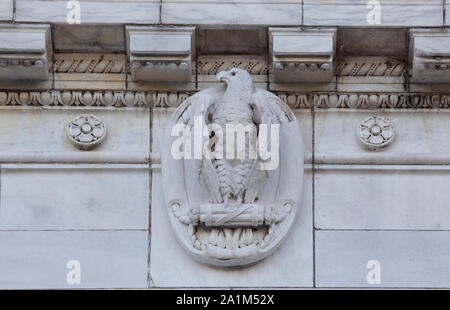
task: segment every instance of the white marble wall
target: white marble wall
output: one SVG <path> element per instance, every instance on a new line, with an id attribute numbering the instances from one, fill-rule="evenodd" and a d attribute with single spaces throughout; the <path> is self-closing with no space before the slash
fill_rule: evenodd
<path id="1" fill-rule="evenodd" d="M 449 248 L 449 231 L 317 231 L 316 236 L 316 281 L 317 287 L 363 287 L 430 288 L 450 287 L 450 275 L 448 265 L 448 261 L 450 257 Z M 367 263 L 374 260 L 378 261 L 380 268 L 380 284 L 369 285 L 366 278 L 369 271 Z"/>
<path id="2" fill-rule="evenodd" d="M 1 289 L 60 288 L 143 288 L 147 286 L 147 272 L 148 232 L 135 230 L 113 231 L 90 231 L 75 230 L 71 231 L 0 231 L 0 285 Z M 81 269 L 81 285 L 71 285 L 67 283 L 66 278 L 69 271 L 66 264 L 73 260 L 79 261 Z"/>
<path id="3" fill-rule="evenodd" d="M 324 287 L 449 287 L 450 279 L 446 265 L 448 257 L 447 251 L 448 209 L 448 189 L 450 154 L 446 138 L 449 113 L 445 110 L 393 110 L 389 111 L 351 110 L 318 110 L 315 114 L 315 129 L 314 210 L 316 269 L 316 286 Z M 390 119 L 395 129 L 395 139 L 385 150 L 374 152 L 363 148 L 356 136 L 356 127 L 359 121 L 373 114 L 382 115 Z M 370 284 L 366 279 L 368 272 L 367 263 L 372 260 L 379 262 L 381 270 L 381 284 Z"/>
<path id="4" fill-rule="evenodd" d="M 148 279 L 150 187 L 149 152 L 149 109 L 105 108 L 56 108 L 2 107 L 1 111 L 0 164 L 0 288 L 146 288 Z M 96 149 L 90 152 L 81 151 L 69 142 L 65 133 L 65 126 L 68 121 L 82 113 L 94 114 L 102 119 L 107 129 L 107 139 Z M 81 284 L 69 284 L 66 280 L 68 272 L 67 263 L 73 260 L 80 262 Z"/>
<path id="5" fill-rule="evenodd" d="M 0 0 L 0 21 L 11 21 L 13 18 L 13 0 Z"/>
<path id="6" fill-rule="evenodd" d="M 144 108 L 49 108 L 5 107 L 0 114 L 1 133 L 0 140 L 0 288 L 55 288 L 78 287 L 103 288 L 196 287 L 450 287 L 450 277 L 445 266 L 448 255 L 448 185 L 450 157 L 447 135 L 450 113 L 446 110 L 370 110 L 336 109 L 295 110 L 304 135 L 306 166 L 304 199 L 297 225 L 279 250 L 263 261 L 250 267 L 231 270 L 210 267 L 196 263 L 178 245 L 171 228 L 161 194 L 161 174 L 158 159 L 160 137 L 173 108 L 153 108 L 151 123 L 149 110 Z M 92 113 L 102 118 L 109 129 L 107 140 L 97 149 L 90 152 L 80 151 L 67 141 L 63 129 L 66 121 L 79 113 Z M 393 122 L 396 134 L 395 141 L 384 150 L 375 152 L 363 148 L 356 138 L 356 126 L 360 120 L 372 114 L 383 115 Z M 65 264 L 70 260 L 79 260 L 82 267 L 82 283 L 77 287 L 66 283 L 67 270 Z M 370 285 L 366 280 L 368 271 L 366 263 L 376 259 L 381 265 L 381 284 Z M 153 164 L 149 167 L 150 139 L 152 143 Z"/>
<path id="7" fill-rule="evenodd" d="M 172 24 L 212 24 L 210 25 L 231 24 L 260 25 L 275 25 L 279 24 L 288 25 L 297 25 L 301 24 L 302 20 L 301 0 L 275 0 L 263 1 L 259 0 L 249 1 L 232 1 L 232 2 L 217 0 L 162 0 L 162 8 L 161 19 L 163 23 Z"/>
<path id="8" fill-rule="evenodd" d="M 176 242 L 163 203 L 159 157 L 160 138 L 172 108 L 160 106 L 173 105 L 183 94 L 172 89 L 164 95 L 156 94 L 146 107 L 27 106 L 29 98 L 26 92 L 16 94 L 22 106 L 7 106 L 5 96 L 0 111 L 0 288 L 71 288 L 250 287 L 450 287 L 450 274 L 446 266 L 449 256 L 449 242 L 450 114 L 448 104 L 441 109 L 388 109 L 370 110 L 346 108 L 328 109 L 311 108 L 295 111 L 303 131 L 306 167 L 304 200 L 296 226 L 280 249 L 260 263 L 244 268 L 228 270 L 198 264 L 185 254 Z M 12 0 L 0 0 L 0 21 L 25 23 L 50 22 L 55 30 L 55 49 L 62 53 L 100 52 L 125 54 L 123 24 L 198 24 L 206 29 L 235 27 L 245 29 L 269 26 L 367 26 L 367 0 L 244 0 L 240 1 L 172 0 L 150 0 L 82 1 L 82 26 L 73 30 L 66 23 L 66 0 L 15 0 L 15 18 Z M 288 101 L 299 97 L 290 93 L 332 91 L 349 93 L 366 92 L 377 93 L 404 92 L 407 78 L 400 76 L 339 76 L 327 85 L 275 85 L 264 68 L 267 60 L 262 56 L 251 56 L 262 67 L 251 74 L 259 87 L 283 92 Z M 393 27 L 392 37 L 397 38 L 396 26 L 449 26 L 450 3 L 439 0 L 381 0 L 381 26 Z M 57 73 L 51 82 L 29 86 L 34 89 L 96 89 L 100 93 L 106 90 L 148 90 L 154 86 L 128 83 L 125 72 L 95 81 L 74 73 Z M 65 136 L 64 127 L 69 120 L 82 113 L 94 114 L 104 121 L 108 132 L 105 142 L 90 152 L 79 151 Z M 357 141 L 356 128 L 358 122 L 371 115 L 381 115 L 392 120 L 396 135 L 392 144 L 377 152 L 367 150 Z M 66 280 L 70 259 L 81 263 L 81 285 L 69 285 Z M 367 263 L 373 259 L 380 263 L 380 284 L 367 283 Z M 448 84 L 431 87 L 408 84 L 409 91 L 449 94 Z M 200 72 L 197 76 L 197 87 L 202 89 L 217 84 L 214 75 Z M 232 63 L 234 58 L 220 59 L 220 55 L 202 55 L 201 61 Z M 393 51 L 380 46 L 390 42 L 387 34 L 379 45 L 380 51 Z M 86 27 L 90 24 L 108 24 L 97 31 Z M 406 29 L 403 38 L 393 46 L 406 46 Z M 358 52 L 368 52 L 364 42 Z M 180 91 L 189 90 L 178 85 Z M 149 108 L 152 103 L 159 108 Z"/>
<path id="9" fill-rule="evenodd" d="M 159 9 L 160 7 L 159 0 L 120 0 L 100 1 L 80 0 L 81 15 L 81 24 L 108 23 L 134 23 L 138 24 L 149 23 L 159 23 Z M 16 15 L 15 20 L 18 22 L 43 22 L 62 23 L 67 24 L 67 19 L 68 14 L 71 10 L 67 8 L 68 1 L 64 0 L 15 0 L 16 4 Z"/>
<path id="10" fill-rule="evenodd" d="M 249 25 L 268 25 L 275 26 L 279 25 L 362 26 L 438 26 L 449 25 L 448 16 L 444 11 L 448 12 L 449 4 L 441 0 L 380 0 L 381 23 L 372 25 L 366 20 L 371 9 L 367 0 L 274 0 L 267 1 L 259 0 L 241 0 L 232 2 L 217 0 L 119 0 L 95 1 L 81 0 L 81 23 L 86 24 L 102 23 L 113 24 L 192 24 L 198 24 L 219 26 L 228 24 Z M 15 21 L 20 22 L 41 22 L 66 23 L 66 17 L 69 10 L 66 6 L 67 0 L 16 0 L 16 12 Z M 1 0 L 0 5 L 6 10 L 0 10 L 0 20 L 12 20 L 12 0 Z"/>
<path id="11" fill-rule="evenodd" d="M 367 19 L 369 13 L 371 9 L 367 7 L 368 1 L 364 0 L 338 0 L 334 1 L 324 0 L 303 0 L 303 23 L 306 25 L 336 25 L 359 26 L 369 26 Z M 443 11 L 443 2 L 440 0 L 430 0 L 426 1 L 418 0 L 380 0 L 380 22 L 379 26 L 442 26 L 444 18 Z"/>

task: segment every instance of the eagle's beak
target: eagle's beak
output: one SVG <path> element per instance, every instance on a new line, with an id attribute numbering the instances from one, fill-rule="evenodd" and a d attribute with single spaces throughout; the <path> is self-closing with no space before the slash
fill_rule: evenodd
<path id="1" fill-rule="evenodd" d="M 229 81 L 227 72 L 225 71 L 221 71 L 223 72 L 219 72 L 216 77 L 218 81 L 223 82 Z"/>

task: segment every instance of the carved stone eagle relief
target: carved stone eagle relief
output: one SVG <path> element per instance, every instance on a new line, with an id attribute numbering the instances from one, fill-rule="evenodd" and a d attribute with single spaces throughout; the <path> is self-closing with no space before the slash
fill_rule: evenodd
<path id="1" fill-rule="evenodd" d="M 300 129 L 294 114 L 275 94 L 254 87 L 250 74 L 244 70 L 235 68 L 218 74 L 217 79 L 224 83 L 219 86 L 200 91 L 183 102 L 173 114 L 168 124 L 161 148 L 163 188 L 165 201 L 171 223 L 180 244 L 194 258 L 201 262 L 219 266 L 239 266 L 253 263 L 264 258 L 275 250 L 283 241 L 294 224 L 302 199 L 303 177 L 303 147 Z"/>

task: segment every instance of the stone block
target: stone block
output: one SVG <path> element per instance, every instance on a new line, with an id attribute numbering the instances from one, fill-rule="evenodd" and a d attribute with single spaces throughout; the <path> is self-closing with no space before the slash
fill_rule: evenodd
<path id="1" fill-rule="evenodd" d="M 23 81 L 40 81 L 48 79 L 53 57 L 50 28 L 50 25 L 9 25 L 5 24 L 0 26 L 0 82 Z"/>
<path id="2" fill-rule="evenodd" d="M 450 31 L 446 30 L 416 30 L 410 30 L 410 54 L 412 66 L 412 76 L 411 81 L 417 83 L 450 83 Z"/>
<path id="3" fill-rule="evenodd" d="M 16 231 L 0 231 L 0 288 L 5 289 L 32 289 L 107 288 L 147 288 L 147 280 L 148 231 L 36 231 L 32 232 Z M 75 265 L 67 264 L 72 261 L 79 261 L 80 284 L 67 284 L 68 273 L 75 270 Z"/>
<path id="4" fill-rule="evenodd" d="M 194 28 L 175 28 L 153 27 L 135 27 L 127 26 L 127 49 L 131 66 L 131 77 L 133 81 L 168 82 L 191 82 L 193 60 L 195 57 Z"/>
<path id="5" fill-rule="evenodd" d="M 272 63 L 273 81 L 279 83 L 311 83 L 330 82 L 333 78 L 333 60 L 335 55 L 336 37 L 336 29 L 328 29 L 304 30 L 292 28 L 269 28 L 271 59 Z"/>

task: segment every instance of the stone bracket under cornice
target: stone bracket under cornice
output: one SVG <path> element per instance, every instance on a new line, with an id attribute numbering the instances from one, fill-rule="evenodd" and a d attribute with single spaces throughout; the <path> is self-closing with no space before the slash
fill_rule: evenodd
<path id="1" fill-rule="evenodd" d="M 49 79 L 49 72 L 51 67 L 53 54 L 52 47 L 50 25 L 11 25 L 5 24 L 0 26 L 0 80 L 13 82 L 20 81 L 43 81 Z"/>
<path id="2" fill-rule="evenodd" d="M 331 82 L 333 78 L 333 62 L 335 55 L 337 36 L 337 28 L 331 28 L 310 29 L 306 30 L 298 28 L 269 28 L 271 69 L 274 83 L 322 83 Z"/>
<path id="3" fill-rule="evenodd" d="M 131 80 L 135 82 L 146 82 L 175 83 L 190 82 L 192 77 L 192 70 L 195 57 L 195 46 L 194 42 L 195 27 L 150 27 L 126 26 L 127 48 L 127 52 L 129 59 L 131 74 Z"/>
<path id="4" fill-rule="evenodd" d="M 410 54 L 412 66 L 412 82 L 419 83 L 450 83 L 450 30 L 434 29 L 410 29 Z"/>

